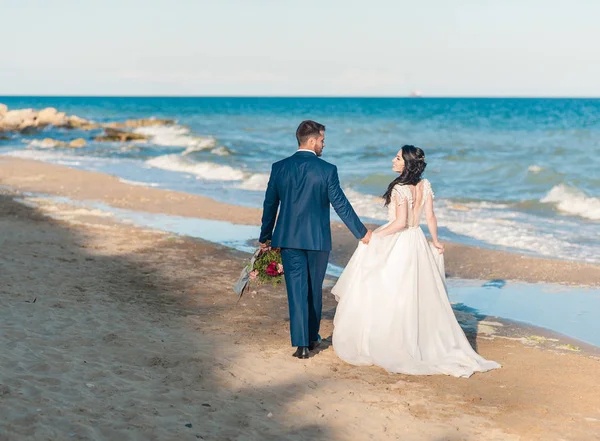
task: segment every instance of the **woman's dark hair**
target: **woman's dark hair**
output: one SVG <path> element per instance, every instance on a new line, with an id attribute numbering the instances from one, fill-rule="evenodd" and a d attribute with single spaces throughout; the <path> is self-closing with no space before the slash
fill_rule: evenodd
<path id="1" fill-rule="evenodd" d="M 410 145 L 404 145 L 401 150 L 403 159 L 405 164 L 404 169 L 401 174 L 390 183 L 386 191 L 382 196 L 385 201 L 385 206 L 388 206 L 391 200 L 392 190 L 397 184 L 410 185 L 415 185 L 421 180 L 421 176 L 426 167 L 425 154 L 423 150 L 417 147 Z"/>

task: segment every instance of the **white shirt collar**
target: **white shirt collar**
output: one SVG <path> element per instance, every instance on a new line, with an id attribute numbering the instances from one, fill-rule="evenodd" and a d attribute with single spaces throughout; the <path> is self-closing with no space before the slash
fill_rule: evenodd
<path id="1" fill-rule="evenodd" d="M 316 155 L 316 153 L 314 151 L 306 149 L 298 149 L 297 152 L 310 152 Z"/>

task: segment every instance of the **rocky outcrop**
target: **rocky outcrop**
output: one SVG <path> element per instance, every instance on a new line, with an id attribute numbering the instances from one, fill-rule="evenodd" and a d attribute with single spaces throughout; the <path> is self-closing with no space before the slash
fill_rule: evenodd
<path id="1" fill-rule="evenodd" d="M 76 128 L 80 128 L 88 130 L 94 128 L 99 128 L 100 126 L 84 119 L 73 115 L 68 117 L 65 112 L 60 112 L 56 109 L 51 107 L 36 111 L 33 109 L 26 109 L 8 110 L 6 105 L 0 103 L 0 132 L 13 131 L 25 132 L 28 133 L 50 125 L 58 127 Z"/>
<path id="2" fill-rule="evenodd" d="M 83 147 L 87 144 L 85 139 L 81 138 L 77 138 L 77 139 L 71 141 L 68 145 L 69 147 L 74 148 L 79 148 Z"/>
<path id="3" fill-rule="evenodd" d="M 170 125 L 175 124 L 175 120 L 165 119 L 160 119 L 150 118 L 148 119 L 137 119 L 127 120 L 124 122 L 117 122 L 104 124 L 104 127 L 120 129 L 121 128 L 135 128 L 156 126 L 163 125 Z"/>
<path id="4" fill-rule="evenodd" d="M 0 131 L 18 131 L 22 130 L 27 127 L 36 125 L 37 113 L 32 109 L 19 109 L 21 110 L 8 111 L 4 114 L 0 120 Z"/>
<path id="5" fill-rule="evenodd" d="M 57 140 L 50 138 L 45 138 L 42 140 L 33 140 L 29 145 L 33 147 L 48 148 L 63 147 L 67 146 L 67 143 L 62 141 Z"/>
<path id="6" fill-rule="evenodd" d="M 145 141 L 149 138 L 144 135 L 132 132 L 125 131 L 112 128 L 105 128 L 105 134 L 94 138 L 95 141 L 106 142 L 117 142 L 140 141 Z"/>
<path id="7" fill-rule="evenodd" d="M 131 119 L 124 122 L 118 122 L 99 124 L 74 115 L 69 115 L 54 108 L 50 107 L 38 111 L 31 109 L 8 110 L 6 105 L 0 103 L 0 132 L 20 132 L 24 134 L 36 133 L 39 129 L 49 126 L 62 127 L 70 129 L 87 130 L 92 130 L 104 128 L 105 134 L 93 138 L 97 141 L 121 142 L 149 140 L 148 136 L 122 129 L 131 129 L 154 126 L 175 124 L 175 120 L 150 118 L 146 119 Z M 36 142 L 42 147 L 69 146 L 78 148 L 85 146 L 85 140 L 81 138 L 64 145 L 50 145 L 48 139 Z M 60 144 L 63 141 L 55 141 Z"/>
<path id="8" fill-rule="evenodd" d="M 45 108 L 37 113 L 37 126 L 48 126 L 46 125 L 62 126 L 66 125 L 68 120 L 67 114 L 63 112 L 59 112 L 54 108 Z"/>
<path id="9" fill-rule="evenodd" d="M 68 142 L 56 140 L 52 138 L 45 138 L 42 140 L 37 139 L 30 142 L 29 146 L 33 147 L 44 148 L 80 148 L 86 146 L 86 139 L 80 138 Z"/>
<path id="10" fill-rule="evenodd" d="M 99 124 L 91 122 L 83 118 L 74 115 L 69 117 L 66 125 L 64 127 L 72 129 L 91 130 L 103 127 Z"/>

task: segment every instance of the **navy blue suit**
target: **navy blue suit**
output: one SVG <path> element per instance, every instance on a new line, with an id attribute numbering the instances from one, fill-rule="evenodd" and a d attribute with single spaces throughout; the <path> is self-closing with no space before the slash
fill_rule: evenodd
<path id="1" fill-rule="evenodd" d="M 363 238 L 368 231 L 354 211 L 340 187 L 336 166 L 330 164 L 308 151 L 298 151 L 294 155 L 273 164 L 263 206 L 262 226 L 259 241 L 263 243 L 270 239 L 272 247 L 281 248 L 289 306 L 292 346 L 308 346 L 310 342 L 318 339 L 322 306 L 322 286 L 329 256 L 332 246 L 330 224 L 330 205 L 334 207 L 335 211 L 357 239 Z"/>

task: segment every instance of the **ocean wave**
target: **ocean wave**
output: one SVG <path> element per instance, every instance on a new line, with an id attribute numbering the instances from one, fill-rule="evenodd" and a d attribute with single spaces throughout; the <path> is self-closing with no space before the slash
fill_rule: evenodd
<path id="1" fill-rule="evenodd" d="M 34 160 L 64 166 L 78 168 L 91 171 L 102 171 L 111 174 L 120 174 L 112 167 L 117 167 L 116 170 L 120 170 L 124 167 L 137 167 L 140 163 L 136 160 L 132 160 L 117 158 L 81 155 L 75 154 L 70 150 L 63 150 L 45 149 L 41 150 L 35 149 L 21 149 L 17 150 L 2 151 L 1 155 L 30 160 Z"/>
<path id="2" fill-rule="evenodd" d="M 458 204 L 448 200 L 439 200 L 436 204 L 436 214 L 439 225 L 448 228 L 451 232 L 478 240 L 482 242 L 512 249 L 518 249 L 536 254 L 553 258 L 572 259 L 597 262 L 598 258 L 593 246 L 576 244 L 580 240 L 575 237 L 579 234 L 577 229 L 557 224 L 554 219 L 546 221 L 539 218 L 512 210 L 505 204 L 496 204 L 488 202 L 483 202 Z M 555 234 L 557 228 L 561 229 L 561 234 Z"/>
<path id="3" fill-rule="evenodd" d="M 3 153 L 8 156 L 25 159 L 29 159 L 41 161 L 46 162 L 58 163 L 58 161 L 79 161 L 85 159 L 79 156 L 71 155 L 65 153 L 52 150 L 15 150 Z"/>
<path id="4" fill-rule="evenodd" d="M 240 184 L 236 186 L 236 188 L 253 191 L 262 191 L 266 190 L 269 178 L 269 174 L 252 174 L 244 179 Z"/>
<path id="5" fill-rule="evenodd" d="M 232 152 L 230 150 L 223 146 L 220 146 L 211 150 L 211 153 L 216 155 L 219 156 L 227 156 L 231 155 Z"/>
<path id="6" fill-rule="evenodd" d="M 131 185 L 149 187 L 157 187 L 161 185 L 157 183 L 149 183 L 131 180 L 128 180 L 123 178 L 119 178 L 119 181 L 126 184 Z"/>
<path id="7" fill-rule="evenodd" d="M 381 173 L 372 173 L 360 178 L 356 178 L 349 182 L 349 185 L 358 185 L 365 186 L 371 188 L 378 188 L 382 190 L 386 188 L 392 179 L 389 174 Z"/>
<path id="8" fill-rule="evenodd" d="M 600 220 L 600 198 L 595 198 L 587 195 L 580 190 L 574 187 L 570 187 L 564 184 L 560 184 L 553 187 L 544 198 L 539 201 L 543 203 L 550 203 L 555 205 L 557 209 L 564 213 L 578 216 L 593 220 Z"/>
<path id="9" fill-rule="evenodd" d="M 543 168 L 537 165 L 532 165 L 528 167 L 528 171 L 533 173 L 535 174 L 539 173 L 544 170 Z"/>
<path id="10" fill-rule="evenodd" d="M 73 154 L 69 151 L 48 149 L 40 150 L 14 150 L 1 153 L 5 155 L 25 159 L 29 159 L 56 164 L 70 166 L 85 166 L 87 170 L 92 170 L 96 167 L 111 164 L 120 164 L 124 161 L 118 158 L 114 158 L 90 156 L 77 155 Z"/>
<path id="11" fill-rule="evenodd" d="M 573 259 L 594 262 L 599 261 L 593 246 L 576 244 L 577 239 L 568 235 L 572 229 L 574 235 L 577 229 L 558 225 L 552 218 L 542 225 L 539 218 L 515 211 L 510 204 L 485 201 L 458 201 L 437 199 L 435 209 L 439 226 L 444 227 L 454 234 L 465 236 L 490 245 L 520 250 L 554 258 Z M 360 218 L 387 222 L 387 208 L 383 207 L 383 200 L 378 197 L 361 193 L 350 188 L 345 188 L 345 193 Z M 559 235 L 551 234 L 558 227 L 567 228 Z"/>
<path id="12" fill-rule="evenodd" d="M 240 181 L 244 180 L 244 173 L 240 170 L 228 166 L 207 162 L 196 162 L 188 159 L 184 156 L 173 154 L 156 157 L 146 161 L 146 164 L 152 167 L 175 172 L 189 173 L 195 175 L 198 179 L 228 181 Z"/>
<path id="13" fill-rule="evenodd" d="M 358 215 L 362 217 L 372 219 L 374 220 L 387 221 L 387 208 L 383 207 L 384 202 L 382 198 L 361 193 L 350 188 L 345 188 L 344 191 L 348 199 Z"/>
<path id="14" fill-rule="evenodd" d="M 137 133 L 145 135 L 150 137 L 150 143 L 154 145 L 178 147 L 187 147 L 183 154 L 186 155 L 192 152 L 204 150 L 212 148 L 216 146 L 216 140 L 210 136 L 205 137 L 190 135 L 190 130 L 185 127 L 177 125 L 169 126 L 160 126 L 141 127 L 134 130 Z"/>
<path id="15" fill-rule="evenodd" d="M 266 188 L 268 183 L 269 175 L 261 173 L 251 173 L 228 166 L 209 162 L 197 162 L 183 155 L 171 154 L 150 159 L 146 161 L 146 165 L 156 168 L 170 171 L 193 174 L 198 179 L 213 181 L 239 181 L 232 187 L 244 190 L 263 192 Z"/>

